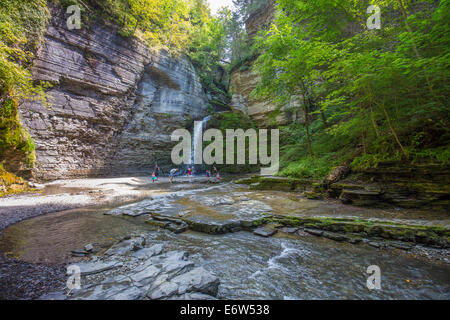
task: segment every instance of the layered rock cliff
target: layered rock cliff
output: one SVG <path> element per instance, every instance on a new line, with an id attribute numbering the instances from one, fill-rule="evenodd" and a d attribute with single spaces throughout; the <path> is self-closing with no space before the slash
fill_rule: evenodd
<path id="1" fill-rule="evenodd" d="M 301 117 L 298 113 L 293 114 L 288 111 L 294 105 L 287 105 L 280 112 L 275 104 L 270 101 L 262 99 L 254 99 L 250 94 L 256 87 L 259 80 L 259 76 L 253 68 L 257 55 L 244 61 L 233 69 L 230 74 L 230 89 L 232 96 L 231 107 L 236 110 L 248 114 L 260 127 L 275 125 L 285 124 L 291 121 L 302 121 Z M 263 3 L 260 8 L 253 12 L 245 22 L 245 26 L 250 46 L 253 42 L 259 30 L 267 29 L 270 25 L 274 17 L 275 11 L 275 5 L 273 0 L 269 0 Z M 297 100 L 293 99 L 295 105 Z"/>
<path id="2" fill-rule="evenodd" d="M 277 107 L 273 102 L 266 100 L 253 98 L 250 94 L 256 87 L 259 80 L 259 77 L 256 71 L 252 69 L 254 61 L 249 61 L 243 66 L 232 71 L 230 75 L 231 80 L 230 89 L 232 95 L 232 99 L 230 104 L 233 109 L 248 114 L 257 125 L 263 127 L 275 123 L 279 125 L 286 123 L 292 119 L 287 117 L 285 113 L 277 111 Z"/>
<path id="3" fill-rule="evenodd" d="M 68 30 L 64 14 L 55 11 L 43 43 L 35 58 L 32 73 L 36 81 L 49 81 L 53 87 L 48 91 L 50 106 L 34 101 L 26 101 L 19 107 L 23 124 L 35 141 L 37 161 L 33 174 L 37 178 L 49 179 L 133 172 L 149 172 L 156 162 L 164 167 L 170 165 L 170 152 L 174 144 L 170 140 L 170 134 L 176 129 L 184 126 L 186 119 L 199 119 L 206 115 L 207 99 L 195 69 L 188 59 L 182 56 L 174 57 L 165 52 L 153 50 L 138 40 L 121 37 L 113 26 L 101 23 L 77 30 Z"/>

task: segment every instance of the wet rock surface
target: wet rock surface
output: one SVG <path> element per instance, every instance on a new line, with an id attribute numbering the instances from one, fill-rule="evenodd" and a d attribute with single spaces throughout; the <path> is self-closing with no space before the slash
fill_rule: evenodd
<path id="1" fill-rule="evenodd" d="M 264 237 L 268 237 L 272 236 L 278 232 L 277 228 L 278 227 L 272 224 L 269 224 L 262 227 L 256 228 L 253 232 L 253 234 Z"/>
<path id="2" fill-rule="evenodd" d="M 139 204 L 120 207 L 110 211 L 104 214 L 118 216 L 131 216 L 136 217 L 145 216 L 147 223 L 156 227 L 166 229 L 176 233 L 180 233 L 190 230 L 210 234 L 223 234 L 231 232 L 237 232 L 243 229 L 250 229 L 258 225 L 263 218 L 268 217 L 272 207 L 259 200 L 251 199 L 245 196 L 247 192 L 237 192 L 230 186 L 219 186 L 206 188 L 201 194 L 195 194 L 195 191 L 187 191 L 181 192 L 177 195 L 172 194 L 164 195 L 143 201 Z M 215 191 L 218 187 L 231 190 L 227 195 L 223 191 L 216 195 Z"/>
<path id="3" fill-rule="evenodd" d="M 299 299 L 424 298 L 448 298 L 448 267 L 450 263 L 450 249 L 430 248 L 426 241 L 447 232 L 432 221 L 421 226 L 405 226 L 398 222 L 347 216 L 343 218 L 315 217 L 319 210 L 328 214 L 341 209 L 346 214 L 355 212 L 340 204 L 311 200 L 298 200 L 289 192 L 250 191 L 235 185 L 223 184 L 216 187 L 184 190 L 159 195 L 139 202 L 97 212 L 81 213 L 61 213 L 32 219 L 6 229 L 0 243 L 1 251 L 20 255 L 27 259 L 60 259 L 71 251 L 92 244 L 95 252 L 83 257 L 72 257 L 71 264 L 79 264 L 82 271 L 82 289 L 70 291 L 69 299 Z M 367 266 L 375 263 L 381 267 L 387 289 L 380 292 L 367 292 L 365 273 Z M 59 299 L 69 292 L 48 288 L 41 299 Z M 169 227 L 185 225 L 189 228 L 179 233 Z M 263 236 L 252 233 L 257 229 L 270 231 Z M 412 236 L 417 236 L 417 241 L 405 241 Z M 134 216 L 123 214 L 127 212 L 142 213 Z M 401 241 L 392 237 L 407 237 Z M 225 225 L 226 232 L 218 232 Z M 197 232 L 192 222 L 198 223 Z M 145 223 L 151 219 L 155 224 Z"/>
<path id="4" fill-rule="evenodd" d="M 195 265 L 189 258 L 189 254 L 184 251 L 164 251 L 162 244 L 156 244 L 150 247 L 138 248 L 134 244 L 145 244 L 143 236 L 124 240 L 115 245 L 107 251 L 108 255 L 96 257 L 93 261 L 76 263 L 81 268 L 82 276 L 97 275 L 93 277 L 82 277 L 82 288 L 74 290 L 68 299 L 110 299 L 114 300 L 165 299 L 193 299 L 197 298 L 212 299 L 217 295 L 220 281 L 217 277 L 203 268 Z"/>
<path id="5" fill-rule="evenodd" d="M 330 196 L 339 198 L 344 203 L 367 207 L 386 207 L 393 206 L 405 208 L 418 208 L 425 207 L 434 209 L 443 212 L 447 212 L 450 202 L 450 187 L 449 183 L 450 169 L 448 165 L 431 164 L 423 165 L 415 165 L 396 162 L 380 162 L 376 168 L 372 169 L 362 169 L 356 170 L 348 177 L 340 181 L 335 182 L 329 185 L 327 192 Z"/>

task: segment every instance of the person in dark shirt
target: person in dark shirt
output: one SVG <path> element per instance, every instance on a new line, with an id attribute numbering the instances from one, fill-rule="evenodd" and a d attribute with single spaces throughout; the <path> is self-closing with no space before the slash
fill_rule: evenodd
<path id="1" fill-rule="evenodd" d="M 160 169 L 157 163 L 156 162 L 154 170 L 156 177 L 158 177 L 160 172 Z"/>

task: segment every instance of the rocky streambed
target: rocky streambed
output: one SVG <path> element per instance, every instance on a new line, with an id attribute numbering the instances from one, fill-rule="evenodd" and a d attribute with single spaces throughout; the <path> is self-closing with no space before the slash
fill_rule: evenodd
<path id="1" fill-rule="evenodd" d="M 81 270 L 81 290 L 64 288 L 68 275 L 61 277 L 62 289 L 55 286 L 48 288 L 44 299 L 321 299 L 450 299 L 450 255 L 448 247 L 448 220 L 445 215 L 431 215 L 423 219 L 424 212 L 399 210 L 366 209 L 344 205 L 336 201 L 310 200 L 296 193 L 254 190 L 246 186 L 229 183 L 215 185 L 186 183 L 169 188 L 162 184 L 159 191 L 143 200 L 113 208 L 98 208 L 58 212 L 23 221 L 4 230 L 0 240 L 0 251 L 8 256 L 30 264 L 43 263 L 50 265 L 76 265 Z M 379 265 L 382 276 L 382 290 L 369 290 L 366 285 L 367 268 L 372 265 Z M 17 283 L 0 288 L 2 292 L 11 290 Z M 93 248 L 82 249 L 88 243 L 93 244 Z"/>

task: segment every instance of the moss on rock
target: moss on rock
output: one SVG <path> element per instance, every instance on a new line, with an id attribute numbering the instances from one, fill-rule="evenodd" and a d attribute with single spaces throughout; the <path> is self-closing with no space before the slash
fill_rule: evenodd
<path id="1" fill-rule="evenodd" d="M 2 165 L 0 165 L 0 197 L 11 194 L 21 193 L 30 190 L 28 183 L 22 179 L 13 174 L 8 172 L 4 169 Z"/>
<path id="2" fill-rule="evenodd" d="M 391 222 L 378 221 L 353 219 L 320 217 L 305 217 L 283 216 L 276 216 L 271 220 L 286 226 L 305 227 L 305 228 L 321 230 L 340 233 L 351 234 L 353 238 L 355 234 L 370 237 L 377 237 L 389 240 L 397 240 L 441 247 L 450 247 L 449 234 L 450 236 L 450 230 L 440 226 L 427 226 L 403 224 Z"/>

